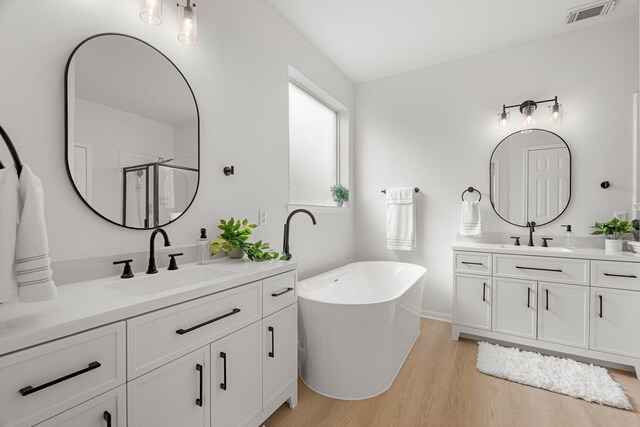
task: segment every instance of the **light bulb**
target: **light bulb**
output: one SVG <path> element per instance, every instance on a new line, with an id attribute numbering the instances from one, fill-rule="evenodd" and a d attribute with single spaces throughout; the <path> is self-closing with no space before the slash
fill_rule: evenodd
<path id="1" fill-rule="evenodd" d="M 196 4 L 191 4 L 191 0 L 187 0 L 187 5 L 183 7 L 179 6 L 179 12 L 180 32 L 178 36 L 178 40 L 185 45 L 192 46 L 197 43 L 197 19 L 195 9 Z"/>
<path id="2" fill-rule="evenodd" d="M 162 0 L 141 0 L 141 11 L 139 15 L 142 20 L 147 23 L 151 25 L 160 25 L 162 22 Z"/>
<path id="3" fill-rule="evenodd" d="M 562 122 L 562 105 L 561 105 L 556 102 L 554 105 L 547 107 L 549 108 L 550 116 L 550 123 L 553 124 L 557 124 Z"/>
<path id="4" fill-rule="evenodd" d="M 507 129 L 509 126 L 509 113 L 505 111 L 502 111 L 504 112 L 498 114 L 499 122 L 499 129 L 502 130 Z"/>

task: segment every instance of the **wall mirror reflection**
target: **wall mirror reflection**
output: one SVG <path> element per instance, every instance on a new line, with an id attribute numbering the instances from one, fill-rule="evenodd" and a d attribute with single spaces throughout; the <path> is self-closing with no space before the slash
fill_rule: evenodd
<path id="1" fill-rule="evenodd" d="M 101 34 L 83 41 L 72 53 L 67 64 L 66 77 L 66 150 L 67 169 L 77 193 L 93 211 L 108 221 L 125 227 L 144 229 L 162 226 L 177 219 L 188 209 L 196 194 L 199 181 L 199 113 L 194 95 L 187 81 L 175 65 L 159 51 L 141 40 L 121 34 Z"/>
<path id="2" fill-rule="evenodd" d="M 540 129 L 532 129 L 513 133 L 500 142 L 493 152 L 490 162 L 490 193 L 492 206 L 497 214 L 504 220 L 514 225 L 525 226 L 531 221 L 539 225 L 544 225 L 558 218 L 567 207 L 571 197 L 571 153 L 565 141 L 555 133 Z"/>

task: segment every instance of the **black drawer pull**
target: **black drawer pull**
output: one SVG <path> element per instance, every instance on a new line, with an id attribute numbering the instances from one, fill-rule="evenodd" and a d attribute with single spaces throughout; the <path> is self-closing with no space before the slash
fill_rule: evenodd
<path id="1" fill-rule="evenodd" d="M 51 381 L 41 385 L 35 387 L 31 386 L 27 386 L 19 390 L 19 392 L 22 396 L 26 396 L 49 387 L 57 384 L 80 375 L 98 368 L 102 365 L 99 362 L 95 361 L 90 363 L 87 367 L 75 372 Z"/>
<path id="2" fill-rule="evenodd" d="M 624 275 L 608 273 L 604 273 L 605 276 L 615 277 L 628 278 L 632 278 L 636 279 L 638 277 L 635 275 Z"/>
<path id="3" fill-rule="evenodd" d="M 196 400 L 196 405 L 202 407 L 203 405 L 203 366 L 200 364 L 196 364 L 196 370 L 198 371 L 199 375 L 199 396 Z"/>
<path id="4" fill-rule="evenodd" d="M 483 263 L 475 262 L 471 262 L 461 261 L 461 264 L 470 265 L 476 265 L 483 266 Z"/>
<path id="5" fill-rule="evenodd" d="M 220 316 L 189 328 L 187 329 L 180 329 L 175 332 L 180 335 L 181 335 L 185 334 L 202 327 L 223 319 L 232 315 L 239 313 L 242 310 L 238 308 L 235 308 L 230 312 Z"/>
<path id="6" fill-rule="evenodd" d="M 220 385 L 221 389 L 226 391 L 227 389 L 227 364 L 226 353 L 224 352 L 220 352 L 220 356 L 223 360 L 223 381 Z"/>
<path id="7" fill-rule="evenodd" d="M 548 312 L 549 309 L 549 290 L 547 289 L 545 289 L 546 297 L 546 303 L 545 307 Z"/>
<path id="8" fill-rule="evenodd" d="M 482 301 L 485 302 L 486 302 L 486 282 L 483 282 L 483 294 Z"/>
<path id="9" fill-rule="evenodd" d="M 268 328 L 269 333 L 270 331 L 271 333 L 271 350 L 268 354 L 269 357 L 271 358 L 275 358 L 275 337 L 274 339 L 275 334 L 274 327 L 270 326 Z"/>
<path id="10" fill-rule="evenodd" d="M 272 293 L 271 296 L 274 297 L 278 297 L 289 292 L 293 291 L 295 289 L 293 288 L 289 287 L 284 290 L 277 293 Z"/>
<path id="11" fill-rule="evenodd" d="M 554 269 L 540 268 L 528 267 L 516 266 L 516 269 L 531 270 L 541 271 L 558 272 L 562 272 L 562 270 L 560 269 Z"/>
<path id="12" fill-rule="evenodd" d="M 108 427 L 112 427 L 111 416 L 111 415 L 108 411 L 104 411 L 103 416 L 104 421 L 106 422 L 106 426 Z"/>
<path id="13" fill-rule="evenodd" d="M 602 295 L 598 295 L 599 301 L 599 317 L 602 318 L 603 318 L 603 299 Z"/>
<path id="14" fill-rule="evenodd" d="M 527 289 L 527 308 L 531 308 L 530 307 L 531 288 L 529 286 Z"/>

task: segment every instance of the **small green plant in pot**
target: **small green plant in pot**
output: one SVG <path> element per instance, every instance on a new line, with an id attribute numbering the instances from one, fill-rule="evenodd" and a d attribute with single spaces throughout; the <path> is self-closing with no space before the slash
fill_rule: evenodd
<path id="1" fill-rule="evenodd" d="M 269 243 L 265 242 L 263 243 L 260 239 L 260 241 L 254 243 L 250 243 L 246 244 L 244 250 L 250 260 L 255 261 L 273 260 L 277 259 L 282 260 L 286 260 L 286 256 L 281 256 L 278 252 L 274 251 L 273 252 L 269 246 Z"/>
<path id="2" fill-rule="evenodd" d="M 591 227 L 595 229 L 591 234 L 598 235 L 603 235 L 605 238 L 605 247 L 606 251 L 618 252 L 622 251 L 623 240 L 618 240 L 621 235 L 628 232 L 632 229 L 632 224 L 628 221 L 621 221 L 616 218 L 614 218 L 607 222 L 600 223 L 596 222 L 594 226 Z"/>
<path id="3" fill-rule="evenodd" d="M 330 189 L 333 200 L 336 202 L 337 206 L 342 207 L 344 203 L 349 200 L 349 190 L 345 187 L 340 184 L 338 184 L 331 187 Z"/>
<path id="4" fill-rule="evenodd" d="M 242 259 L 246 252 L 249 259 L 253 261 L 258 261 L 280 259 L 286 259 L 279 256 L 278 252 L 270 250 L 269 243 L 264 243 L 260 241 L 253 243 L 248 241 L 253 229 L 257 227 L 255 224 L 249 224 L 248 219 L 240 220 L 235 220 L 233 217 L 228 220 L 221 219 L 218 227 L 222 232 L 217 236 L 216 240 L 211 243 L 212 249 L 211 255 L 215 255 L 221 250 L 227 253 L 230 259 Z"/>

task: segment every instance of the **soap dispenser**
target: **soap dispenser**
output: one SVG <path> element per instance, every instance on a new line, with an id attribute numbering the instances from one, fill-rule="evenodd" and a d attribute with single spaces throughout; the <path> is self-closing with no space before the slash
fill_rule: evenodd
<path id="1" fill-rule="evenodd" d="M 563 225 L 561 226 L 566 228 L 566 233 L 564 241 L 564 246 L 567 248 L 573 248 L 574 246 L 573 244 L 572 227 L 571 225 Z"/>
<path id="2" fill-rule="evenodd" d="M 200 231 L 201 233 L 196 245 L 197 257 L 197 263 L 201 265 L 206 264 L 210 262 L 210 246 L 209 241 L 207 237 L 206 230 L 205 228 L 201 228 Z"/>

